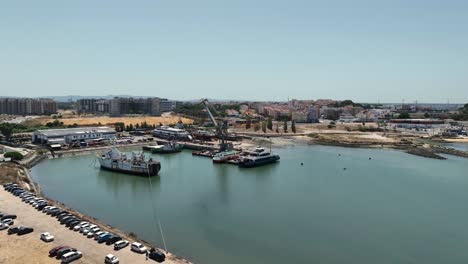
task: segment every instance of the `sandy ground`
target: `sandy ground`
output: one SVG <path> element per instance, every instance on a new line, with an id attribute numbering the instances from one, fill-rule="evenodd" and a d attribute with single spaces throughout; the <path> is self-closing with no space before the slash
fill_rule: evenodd
<path id="1" fill-rule="evenodd" d="M 466 138 L 449 138 L 443 140 L 445 141 L 455 143 L 468 143 L 468 137 L 464 137 Z"/>
<path id="2" fill-rule="evenodd" d="M 166 115 L 162 117 L 147 116 L 125 117 L 94 116 L 78 117 L 68 117 L 58 119 L 66 125 L 72 125 L 76 123 L 81 126 L 84 125 L 98 125 L 99 123 L 102 125 L 109 125 L 113 124 L 117 122 L 122 122 L 126 124 L 131 124 L 135 125 L 146 121 L 148 124 L 153 125 L 153 124 L 158 125 L 161 123 L 165 125 L 175 124 L 179 121 L 179 116 L 168 116 Z M 27 125 L 44 125 L 49 122 L 55 121 L 49 117 L 41 117 L 33 120 L 29 120 L 24 123 Z M 185 118 L 180 119 L 184 124 L 192 124 L 193 120 Z"/>
<path id="3" fill-rule="evenodd" d="M 112 246 L 97 243 L 93 239 L 89 239 L 77 232 L 72 231 L 60 224 L 55 218 L 42 213 L 36 210 L 26 203 L 21 202 L 21 199 L 7 192 L 0 188 L 0 211 L 15 214 L 19 217 L 15 220 L 15 226 L 20 225 L 26 226 L 34 228 L 34 232 L 23 236 L 12 235 L 8 237 L 7 230 L 0 231 L 0 263 L 11 264 L 29 263 L 33 264 L 52 263 L 60 263 L 60 261 L 48 257 L 48 251 L 52 248 L 59 245 L 67 245 L 76 248 L 83 253 L 83 258 L 72 263 L 83 263 L 87 264 L 104 263 L 104 257 L 108 254 L 114 254 L 120 259 L 120 263 L 158 263 L 151 260 L 146 261 L 145 256 L 130 251 L 130 246 L 118 251 L 114 251 Z M 49 232 L 56 237 L 54 242 L 46 243 L 39 239 L 41 232 Z M 174 264 L 177 263 L 187 263 L 180 260 L 176 260 L 173 256 L 169 256 L 164 263 Z"/>

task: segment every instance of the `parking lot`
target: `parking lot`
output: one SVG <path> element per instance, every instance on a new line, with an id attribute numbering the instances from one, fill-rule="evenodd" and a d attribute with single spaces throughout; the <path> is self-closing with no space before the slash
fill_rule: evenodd
<path id="1" fill-rule="evenodd" d="M 83 253 L 83 257 L 72 263 L 104 263 L 104 257 L 108 254 L 114 254 L 120 259 L 120 263 L 158 263 L 151 260 L 146 260 L 145 254 L 138 254 L 130 251 L 130 246 L 115 252 L 113 247 L 103 244 L 99 244 L 91 238 L 87 238 L 80 233 L 70 230 L 58 222 L 56 218 L 45 214 L 22 202 L 21 199 L 0 188 L 0 211 L 17 215 L 17 219 L 14 220 L 14 226 L 20 225 L 34 228 L 34 232 L 23 236 L 11 235 L 7 235 L 7 230 L 0 231 L 0 263 L 60 263 L 60 260 L 48 257 L 49 250 L 60 245 L 65 245 L 76 248 Z M 40 240 L 40 234 L 44 232 L 50 232 L 55 238 L 54 242 L 47 243 Z M 181 260 L 176 259 L 169 253 L 164 263 L 186 263 Z"/>

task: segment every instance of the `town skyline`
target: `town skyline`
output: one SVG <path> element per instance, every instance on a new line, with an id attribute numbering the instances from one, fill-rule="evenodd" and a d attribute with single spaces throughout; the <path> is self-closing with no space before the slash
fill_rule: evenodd
<path id="1" fill-rule="evenodd" d="M 112 6 L 87 0 L 68 4 L 45 0 L 38 3 L 34 1 L 7 2 L 0 12 L 0 28 L 2 32 L 0 72 L 0 94 L 4 96 L 21 96 L 123 94 L 157 96 L 179 100 L 191 100 L 201 97 L 241 100 L 258 100 L 283 101 L 288 98 L 331 98 L 339 100 L 348 99 L 361 102 L 397 102 L 406 101 L 463 103 L 468 101 L 468 74 L 465 59 L 468 55 L 468 18 L 466 14 L 468 3 L 459 1 L 377 1 L 359 0 L 352 3 L 342 0 L 326 1 L 250 1 L 242 0 L 227 4 L 212 0 L 192 1 L 161 1 L 115 2 Z"/>
<path id="2" fill-rule="evenodd" d="M 404 98 L 398 102 L 394 101 L 376 100 L 378 101 L 361 101 L 348 98 L 318 98 L 314 97 L 292 98 L 286 98 L 283 100 L 257 100 L 245 98 L 246 99 L 238 98 L 212 98 L 206 97 L 183 99 L 179 99 L 175 96 L 164 97 L 155 95 L 138 95 L 124 94 L 92 95 L 78 95 L 55 95 L 31 97 L 32 96 L 0 96 L 0 98 L 45 98 L 52 99 L 58 102 L 63 102 L 76 101 L 80 99 L 111 99 L 116 97 L 131 98 L 152 98 L 156 97 L 161 98 L 166 98 L 172 100 L 183 102 L 194 102 L 199 101 L 202 99 L 207 99 L 214 102 L 230 102 L 228 101 L 237 102 L 287 102 L 293 100 L 329 100 L 340 101 L 351 100 L 356 103 L 373 104 L 439 104 L 460 105 L 464 105 L 468 100 L 464 101 L 452 101 L 448 98 L 444 101 L 435 101 L 413 100 L 410 98 Z"/>

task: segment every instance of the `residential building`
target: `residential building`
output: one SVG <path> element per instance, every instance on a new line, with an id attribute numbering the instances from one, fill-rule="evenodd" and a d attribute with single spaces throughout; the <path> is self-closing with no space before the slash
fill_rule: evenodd
<path id="1" fill-rule="evenodd" d="M 53 114 L 57 112 L 57 104 L 54 100 L 46 98 L 0 98 L 0 114 L 19 115 L 48 115 Z"/>
<path id="2" fill-rule="evenodd" d="M 318 123 L 319 121 L 320 114 L 318 109 L 315 107 L 309 107 L 307 113 L 307 122 L 310 123 Z"/>
<path id="3" fill-rule="evenodd" d="M 172 111 L 175 107 L 175 104 L 168 100 L 155 97 L 156 98 L 130 98 L 116 97 L 111 99 L 109 105 L 109 110 L 110 116 L 119 116 L 129 114 L 147 114 L 153 116 L 160 116 L 162 112 Z"/>

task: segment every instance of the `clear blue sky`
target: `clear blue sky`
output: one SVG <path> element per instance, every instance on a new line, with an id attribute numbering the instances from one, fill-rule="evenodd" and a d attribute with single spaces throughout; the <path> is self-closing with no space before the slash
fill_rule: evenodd
<path id="1" fill-rule="evenodd" d="M 204 97 L 226 99 L 283 100 L 289 98 L 315 98 L 351 99 L 363 102 L 400 102 L 404 98 L 406 102 L 417 100 L 421 102 L 468 102 L 468 1 L 444 0 L 326 0 L 320 1 L 308 0 L 238 0 L 234 1 L 200 0 L 99 1 L 93 0 L 66 1 L 32 0 L 0 0 L 0 96 L 92 95 L 124 94 L 158 96 L 179 99 L 194 99 Z"/>

